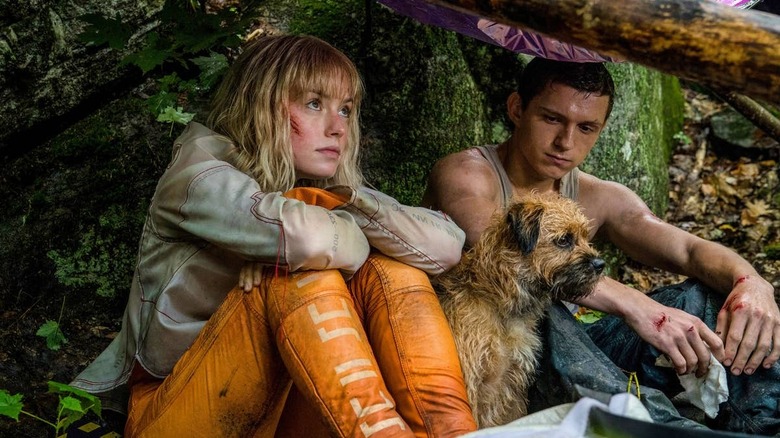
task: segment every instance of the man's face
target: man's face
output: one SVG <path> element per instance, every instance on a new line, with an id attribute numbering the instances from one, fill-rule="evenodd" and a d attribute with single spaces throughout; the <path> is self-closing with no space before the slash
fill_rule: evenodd
<path id="1" fill-rule="evenodd" d="M 593 147 L 605 124 L 609 100 L 608 96 L 583 93 L 563 84 L 551 84 L 529 102 L 523 110 L 519 95 L 510 100 L 510 117 L 515 125 L 515 135 L 520 141 L 520 152 L 530 170 L 535 177 L 559 179 L 581 163 Z"/>

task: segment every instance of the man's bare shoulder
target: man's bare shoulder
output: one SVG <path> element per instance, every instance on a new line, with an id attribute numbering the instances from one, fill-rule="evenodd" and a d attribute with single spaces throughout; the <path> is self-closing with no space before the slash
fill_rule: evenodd
<path id="1" fill-rule="evenodd" d="M 434 208 L 440 208 L 456 199 L 460 200 L 472 197 L 492 199 L 497 191 L 497 177 L 493 168 L 477 149 L 466 149 L 446 156 L 437 161 L 433 167 L 428 179 L 428 185 L 423 199 L 424 205 Z"/>

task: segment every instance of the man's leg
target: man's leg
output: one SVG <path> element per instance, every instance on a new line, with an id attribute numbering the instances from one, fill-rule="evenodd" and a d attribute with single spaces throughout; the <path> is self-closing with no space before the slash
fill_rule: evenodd
<path id="1" fill-rule="evenodd" d="M 775 434 L 780 432 L 780 410 L 777 405 L 780 398 L 780 365 L 776 364 L 770 369 L 759 369 L 751 376 L 744 375 L 734 376 L 728 373 L 727 377 L 730 394 L 728 401 L 722 404 L 718 418 L 710 423 L 716 427 L 734 431 L 758 434 Z M 642 340 L 619 319 L 610 316 L 588 327 L 588 332 L 599 347 L 620 366 L 638 372 L 639 382 L 659 389 L 672 396 L 683 391 L 676 373 L 669 368 L 655 366 L 655 359 L 660 355 L 659 351 Z M 677 308 L 698 317 L 714 330 L 718 313 L 724 301 L 724 297 L 692 279 L 679 284 L 661 288 L 650 294 L 653 299 L 667 306 Z"/>
<path id="2" fill-rule="evenodd" d="M 544 347 L 536 382 L 530 393 L 530 413 L 564 403 L 574 402 L 583 396 L 592 397 L 606 403 L 611 395 L 628 391 L 628 378 L 625 372 L 603 353 L 590 338 L 582 326 L 563 305 L 556 304 L 551 307 L 541 330 L 544 338 Z M 655 422 L 690 428 L 703 428 L 705 427 L 680 415 L 671 402 L 661 391 L 643 385 L 641 389 L 641 399 Z"/>

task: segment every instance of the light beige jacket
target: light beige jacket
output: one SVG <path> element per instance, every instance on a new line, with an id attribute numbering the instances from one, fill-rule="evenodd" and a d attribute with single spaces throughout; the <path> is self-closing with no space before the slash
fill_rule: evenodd
<path id="1" fill-rule="evenodd" d="M 237 285 L 239 272 L 245 260 L 257 260 L 271 265 L 277 264 L 292 271 L 338 269 L 348 276 L 355 272 L 367 258 L 370 245 L 390 256 L 434 275 L 442 272 L 458 262 L 466 235 L 440 212 L 402 205 L 388 196 L 366 188 L 354 189 L 344 186 L 328 189 L 351 197 L 349 202 L 331 211 L 283 197 L 281 193 L 263 193 L 254 179 L 238 170 L 229 162 L 228 153 L 233 147 L 227 139 L 197 123 L 191 123 L 175 142 L 172 161 L 158 183 L 141 236 L 137 263 L 121 330 L 109 346 L 71 384 L 104 397 L 105 407 L 122 411 L 126 410 L 127 392 L 126 383 L 136 360 L 152 375 L 163 377 L 168 374 L 230 290 Z"/>

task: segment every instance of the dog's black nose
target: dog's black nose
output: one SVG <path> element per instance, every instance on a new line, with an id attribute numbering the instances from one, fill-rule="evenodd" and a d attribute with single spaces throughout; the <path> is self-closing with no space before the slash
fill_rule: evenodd
<path id="1" fill-rule="evenodd" d="M 595 259 L 591 260 L 591 264 L 595 271 L 599 274 L 602 272 L 606 264 L 604 260 L 599 258 L 593 258 Z"/>

